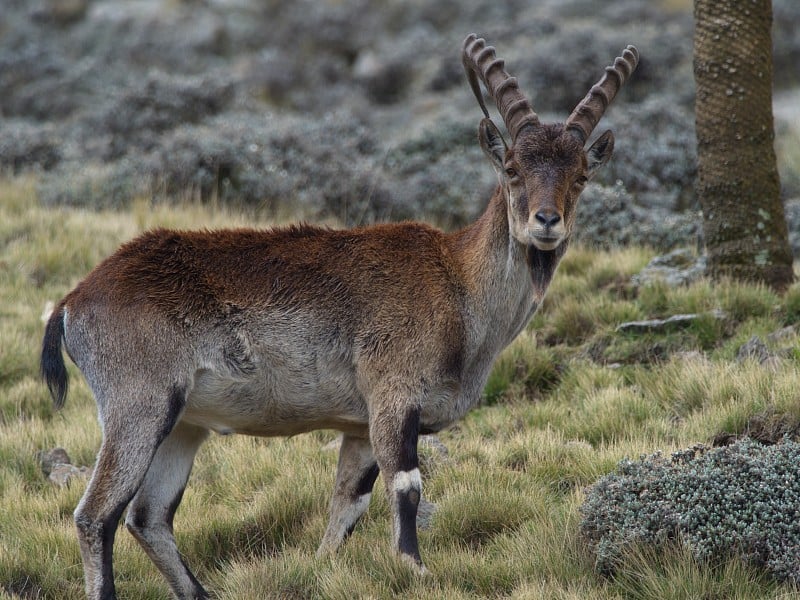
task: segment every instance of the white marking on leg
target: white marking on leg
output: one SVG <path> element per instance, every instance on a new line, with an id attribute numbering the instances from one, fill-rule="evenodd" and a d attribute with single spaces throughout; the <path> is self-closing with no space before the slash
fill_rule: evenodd
<path id="1" fill-rule="evenodd" d="M 419 469 L 416 468 L 410 471 L 398 471 L 394 476 L 392 482 L 392 490 L 395 492 L 407 492 L 413 489 L 421 492 L 422 484 L 421 475 Z"/>
<path id="2" fill-rule="evenodd" d="M 392 482 L 392 497 L 389 501 L 392 503 L 393 529 L 394 546 L 398 549 L 401 533 L 401 517 L 397 502 L 397 495 L 401 493 L 408 493 L 414 489 L 421 496 L 422 483 L 420 469 L 416 468 L 410 471 L 398 471 L 394 476 Z"/>

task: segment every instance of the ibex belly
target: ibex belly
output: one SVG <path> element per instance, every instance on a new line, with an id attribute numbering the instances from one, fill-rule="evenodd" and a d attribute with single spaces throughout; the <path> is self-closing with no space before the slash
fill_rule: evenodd
<path id="1" fill-rule="evenodd" d="M 280 436 L 297 434 L 318 429 L 333 429 L 355 434 L 368 435 L 368 404 L 347 378 L 316 382 L 301 380 L 268 381 L 266 377 L 258 381 L 237 379 L 228 374 L 223 374 L 204 369 L 195 373 L 195 384 L 187 400 L 187 406 L 183 416 L 184 421 L 224 434 L 236 433 L 261 436 Z M 459 419 L 468 407 L 452 400 L 460 391 L 458 385 L 451 382 L 430 392 L 426 398 L 422 398 L 421 428 L 424 433 L 438 431 Z"/>
<path id="2" fill-rule="evenodd" d="M 193 386 L 188 398 L 183 420 L 222 433 L 240 433 L 264 436 L 291 435 L 317 429 L 330 428 L 356 432 L 366 432 L 368 417 L 366 405 L 356 388 L 352 367 L 346 362 L 346 358 L 334 353 L 303 352 L 302 346 L 292 350 L 284 346 L 280 348 L 258 349 L 243 368 L 241 362 L 238 369 L 231 369 L 229 363 L 195 371 Z"/>

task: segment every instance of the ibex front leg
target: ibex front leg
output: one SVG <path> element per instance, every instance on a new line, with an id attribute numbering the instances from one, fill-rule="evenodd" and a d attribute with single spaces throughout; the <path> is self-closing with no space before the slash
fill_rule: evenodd
<path id="1" fill-rule="evenodd" d="M 391 400 L 383 404 L 383 410 L 372 416 L 370 426 L 370 432 L 373 448 L 379 467 L 383 473 L 392 515 L 392 525 L 394 546 L 401 556 L 416 565 L 421 572 L 426 572 L 419 553 L 416 523 L 417 512 L 421 497 L 422 487 L 417 450 L 417 445 L 420 426 L 420 410 L 417 405 L 401 402 L 396 403 Z"/>

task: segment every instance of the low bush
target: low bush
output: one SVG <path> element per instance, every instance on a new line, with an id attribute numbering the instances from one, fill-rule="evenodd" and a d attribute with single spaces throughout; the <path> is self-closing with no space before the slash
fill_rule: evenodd
<path id="1" fill-rule="evenodd" d="M 797 515 L 800 504 L 800 480 L 796 467 L 800 458 L 800 444 L 787 439 L 777 445 L 764 446 L 747 437 L 729 446 L 713 449 L 703 446 L 695 446 L 667 457 L 657 453 L 634 460 L 622 460 L 614 472 L 601 479 L 590 489 L 582 509 L 581 531 L 596 553 L 596 566 L 601 572 L 612 574 L 625 560 L 626 554 L 645 548 L 668 548 L 676 544 L 688 547 L 696 561 L 706 564 L 722 563 L 733 556 L 752 566 L 762 567 L 777 580 L 800 584 L 800 520 Z"/>

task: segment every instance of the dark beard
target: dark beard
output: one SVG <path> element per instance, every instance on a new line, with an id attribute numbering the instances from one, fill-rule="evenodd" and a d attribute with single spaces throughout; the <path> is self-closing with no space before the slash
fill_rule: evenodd
<path id="1" fill-rule="evenodd" d="M 569 244 L 569 239 L 567 238 L 553 250 L 547 251 L 540 250 L 533 245 L 529 245 L 527 249 L 527 261 L 534 289 L 534 293 L 538 296 L 544 295 L 552 279 L 554 273 L 561 259 L 565 254 Z"/>

